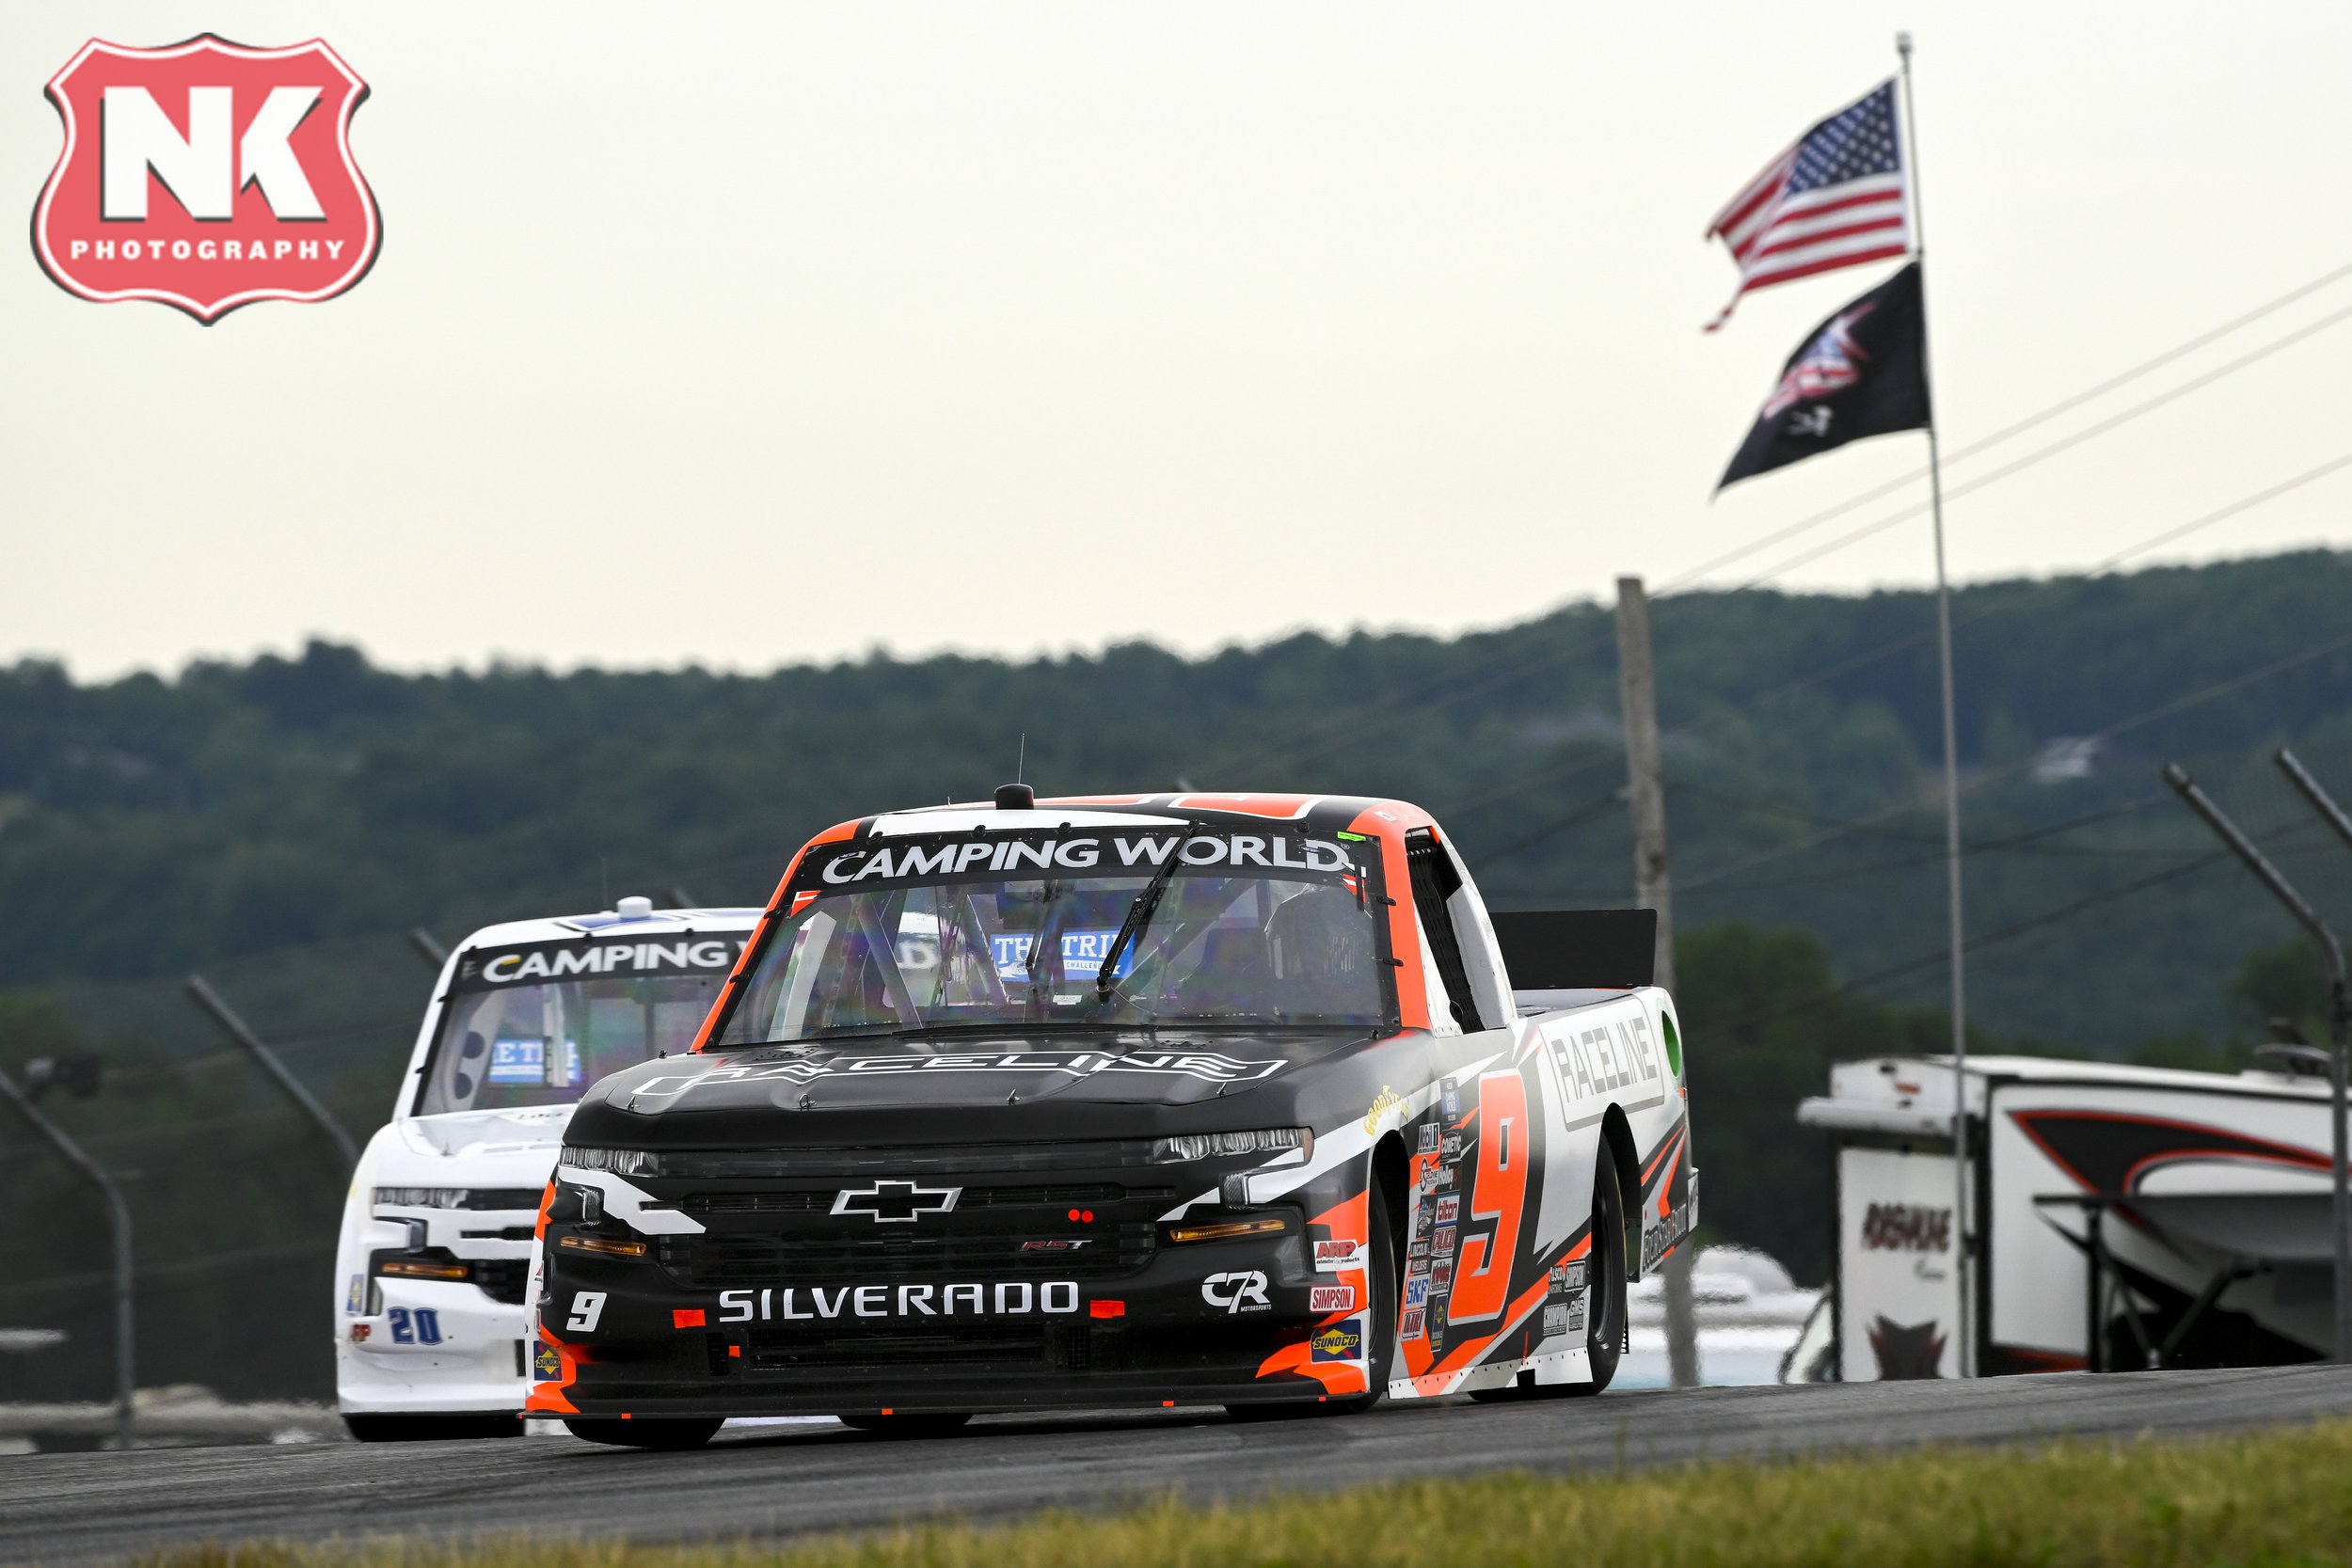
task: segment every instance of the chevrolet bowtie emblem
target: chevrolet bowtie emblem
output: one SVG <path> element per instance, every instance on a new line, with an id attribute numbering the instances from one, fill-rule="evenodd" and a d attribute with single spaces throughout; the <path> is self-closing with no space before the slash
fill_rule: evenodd
<path id="1" fill-rule="evenodd" d="M 866 1214 L 878 1223 L 912 1222 L 923 1213 L 943 1213 L 954 1210 L 961 1187 L 927 1188 L 911 1181 L 882 1180 L 865 1190 L 847 1189 L 840 1191 L 831 1212 L 834 1215 Z"/>

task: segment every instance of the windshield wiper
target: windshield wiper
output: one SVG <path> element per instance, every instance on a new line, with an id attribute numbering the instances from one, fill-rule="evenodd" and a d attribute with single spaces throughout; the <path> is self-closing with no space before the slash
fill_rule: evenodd
<path id="1" fill-rule="evenodd" d="M 1117 965 L 1127 947 L 1140 942 L 1181 863 L 1184 849 L 1200 832 L 1202 823 L 1195 819 L 1171 850 L 1166 863 L 1157 870 L 1136 897 L 1108 948 L 1095 978 L 1097 1006 L 1106 1006 L 1111 999 Z"/>

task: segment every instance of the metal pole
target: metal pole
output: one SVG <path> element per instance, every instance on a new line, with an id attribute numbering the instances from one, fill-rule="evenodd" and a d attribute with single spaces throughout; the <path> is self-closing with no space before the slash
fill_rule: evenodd
<path id="1" fill-rule="evenodd" d="M 130 1212 L 117 1185 L 104 1170 L 24 1095 L 6 1071 L 0 1071 L 0 1098 L 6 1098 L 69 1162 L 100 1189 L 108 1207 L 113 1242 L 115 1294 L 117 1449 L 127 1451 L 134 1447 L 134 1371 L 132 1232 Z"/>
<path id="2" fill-rule="evenodd" d="M 448 954 L 446 947 L 424 927 L 416 927 L 408 934 L 410 944 L 437 970 L 447 961 Z"/>
<path id="3" fill-rule="evenodd" d="M 335 1142 L 347 1166 L 357 1167 L 359 1152 L 350 1136 L 312 1094 L 286 1068 L 279 1058 L 199 974 L 190 974 L 184 982 L 189 992 L 258 1063 L 278 1086 Z"/>
<path id="4" fill-rule="evenodd" d="M 1647 600 L 1641 577 L 1620 577 L 1618 580 L 1617 625 L 1622 711 L 1627 756 L 1637 905 L 1658 911 L 1653 983 L 1672 993 L 1675 983 L 1672 909 L 1662 760 Z M 1674 1387 L 1697 1387 L 1701 1374 L 1692 1285 L 1692 1248 L 1685 1239 L 1665 1260 L 1661 1277 L 1670 1378 Z"/>
<path id="5" fill-rule="evenodd" d="M 2334 1155 L 2335 1331 L 2338 1360 L 2352 1356 L 2352 1090 L 2346 1084 L 2352 1076 L 2352 998 L 2339 953 L 2330 987 L 2328 1025 L 2331 1059 L 2333 1151 Z M 2352 847 L 2352 819 L 2289 750 L 2281 747 L 2274 756 L 2277 764 L 2314 809 L 2348 847 Z"/>
<path id="6" fill-rule="evenodd" d="M 1945 800 L 1953 1096 L 1952 1136 L 1954 1153 L 1958 1370 L 1964 1377 L 1975 1369 L 1973 1227 L 1970 1223 L 1970 1170 L 1966 1084 L 1966 1008 L 1960 814 L 1957 765 L 1955 682 L 1938 436 L 1931 378 L 1924 271 L 1924 230 L 1911 74 L 1912 36 L 1905 31 L 1898 35 L 1905 125 L 1905 157 L 1914 263 L 1920 266 L 1922 378 L 1930 387 L 1928 439 L 1935 566 Z"/>
<path id="7" fill-rule="evenodd" d="M 2345 959 L 2339 939 L 2310 904 L 2176 763 L 2167 763 L 2161 776 L 2320 944 L 2330 972 L 2331 1113 L 2332 1133 L 2334 1264 L 2333 1360 L 2352 1363 L 2352 1142 L 2347 1139 L 2347 1035 L 2352 1029 L 2352 990 L 2347 990 Z"/>

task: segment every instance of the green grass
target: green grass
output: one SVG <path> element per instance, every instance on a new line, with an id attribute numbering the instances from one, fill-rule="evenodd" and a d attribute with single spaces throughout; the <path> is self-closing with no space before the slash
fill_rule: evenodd
<path id="1" fill-rule="evenodd" d="M 1881 1457 L 1719 1463 L 1614 1475 L 1488 1477 L 1410 1481 L 1330 1495 L 1199 1508 L 1169 1499 L 1099 1516 L 1055 1513 L 1004 1527 L 914 1526 L 776 1546 L 636 1547 L 607 1539 L 514 1538 L 455 1545 L 415 1541 L 387 1545 L 209 1545 L 145 1559 L 148 1568 L 1089 1568 L 1102 1563 L 1172 1568 L 1330 1564 L 1357 1568 L 1500 1568 L 1511 1564 L 1868 1565 L 2031 1564 L 2352 1564 L 2352 1419 L 2196 1441 L 2053 1442 L 2028 1449 L 1922 1450 Z"/>

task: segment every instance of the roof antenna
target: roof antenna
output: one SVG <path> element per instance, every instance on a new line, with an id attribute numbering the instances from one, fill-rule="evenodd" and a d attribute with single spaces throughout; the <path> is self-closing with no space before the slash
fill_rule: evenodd
<path id="1" fill-rule="evenodd" d="M 993 797 L 997 810 L 1033 810 L 1035 803 L 1035 791 L 1022 781 L 1025 771 L 1025 730 L 1021 734 L 1016 770 L 1016 782 L 998 786 Z"/>

